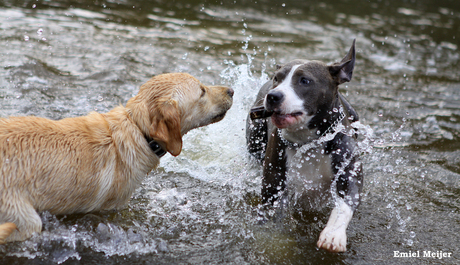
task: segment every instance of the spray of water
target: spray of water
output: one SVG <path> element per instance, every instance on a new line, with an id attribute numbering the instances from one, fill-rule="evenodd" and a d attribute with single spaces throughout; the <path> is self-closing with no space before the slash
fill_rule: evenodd
<path id="1" fill-rule="evenodd" d="M 242 240 L 252 240 L 256 237 L 264 237 L 266 232 L 259 233 L 255 237 L 252 229 L 245 220 L 254 219 L 250 211 L 243 210 L 235 216 L 230 213 L 242 205 L 247 208 L 252 206 L 245 205 L 244 196 L 249 192 L 260 194 L 261 167 L 251 159 L 246 149 L 245 136 L 245 124 L 248 111 L 256 96 L 258 89 L 268 80 L 268 76 L 263 72 L 258 76 L 251 71 L 251 59 L 249 55 L 247 64 L 236 65 L 232 62 L 226 62 L 227 66 L 221 73 L 222 84 L 232 87 L 235 91 L 234 104 L 223 121 L 212 125 L 189 132 L 184 139 L 184 148 L 182 154 L 178 157 L 165 156 L 161 162 L 160 168 L 149 176 L 126 209 L 114 215 L 126 221 L 120 222 L 112 221 L 99 217 L 89 222 L 82 221 L 85 217 L 74 222 L 66 222 L 46 213 L 42 217 L 44 225 L 44 232 L 25 242 L 9 245 L 4 251 L 10 255 L 32 258 L 48 256 L 53 262 L 61 263 L 69 259 L 81 259 L 79 252 L 85 247 L 103 253 L 107 256 L 166 252 L 170 251 L 169 243 L 161 238 L 165 236 L 184 238 L 192 237 L 193 226 L 201 226 L 209 230 L 207 236 L 221 239 L 227 233 L 232 233 Z M 411 216 L 406 217 L 401 213 L 397 196 L 394 196 L 394 190 L 399 188 L 396 176 L 401 172 L 396 172 L 393 166 L 382 164 L 382 155 L 391 160 L 387 153 L 378 151 L 402 145 L 404 140 L 401 136 L 403 126 L 386 138 L 377 138 L 370 127 L 359 122 L 351 124 L 359 136 L 358 151 L 364 159 L 365 171 L 374 166 L 373 173 L 379 170 L 384 173 L 370 180 L 371 185 L 385 185 L 388 214 L 388 230 L 396 225 L 399 232 L 404 233 Z M 210 202 L 194 198 L 194 190 L 186 192 L 173 186 L 162 186 L 161 182 L 173 176 L 182 176 L 196 180 L 207 187 L 227 190 L 226 198 L 218 198 L 214 201 Z M 410 245 L 415 236 L 415 232 L 409 232 L 406 243 Z M 324 142 L 335 135 L 331 134 L 324 137 Z M 365 192 L 363 200 L 370 195 Z"/>

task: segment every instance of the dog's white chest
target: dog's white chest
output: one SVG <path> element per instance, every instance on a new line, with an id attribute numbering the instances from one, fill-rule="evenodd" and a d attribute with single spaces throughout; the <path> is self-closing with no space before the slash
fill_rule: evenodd
<path id="1" fill-rule="evenodd" d="M 330 190 L 334 177 L 330 156 L 328 154 L 324 154 L 323 148 L 319 147 L 317 148 L 312 148 L 305 151 L 300 148 L 296 150 L 289 148 L 286 149 L 287 155 L 287 185 L 289 196 L 294 198 L 294 202 L 301 203 L 303 208 L 321 208 L 329 199 L 331 194 Z"/>

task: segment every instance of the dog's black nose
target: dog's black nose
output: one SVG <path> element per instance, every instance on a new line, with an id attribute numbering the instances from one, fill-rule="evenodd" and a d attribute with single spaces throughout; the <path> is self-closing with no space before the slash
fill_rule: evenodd
<path id="1" fill-rule="evenodd" d="M 282 102 L 284 98 L 284 94 L 282 92 L 276 91 L 272 91 L 268 93 L 266 97 L 267 103 L 272 106 L 276 106 Z"/>
<path id="2" fill-rule="evenodd" d="M 227 93 L 230 97 L 233 97 L 234 93 L 234 90 L 232 88 L 228 88 Z"/>

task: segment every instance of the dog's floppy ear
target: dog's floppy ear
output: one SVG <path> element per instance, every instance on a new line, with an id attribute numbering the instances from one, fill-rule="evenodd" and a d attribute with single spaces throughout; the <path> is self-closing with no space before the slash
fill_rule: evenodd
<path id="1" fill-rule="evenodd" d="M 154 113 L 152 119 L 152 123 L 149 132 L 151 138 L 166 147 L 166 151 L 168 151 L 171 155 L 176 156 L 180 154 L 182 147 L 182 141 L 180 121 L 180 113 L 177 102 L 176 100 L 171 99 L 164 103 L 161 107 L 156 109 L 156 113 Z"/>
<path id="2" fill-rule="evenodd" d="M 354 67 L 355 63 L 355 41 L 354 39 L 351 47 L 348 53 L 342 60 L 340 63 L 334 64 L 329 66 L 329 71 L 332 76 L 336 78 L 336 79 L 339 85 L 345 82 L 349 82 L 351 80 Z"/>

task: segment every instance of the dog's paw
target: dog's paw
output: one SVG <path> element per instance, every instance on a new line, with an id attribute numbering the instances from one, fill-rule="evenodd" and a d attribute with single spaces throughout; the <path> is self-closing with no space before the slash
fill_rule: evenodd
<path id="1" fill-rule="evenodd" d="M 347 239 L 346 234 L 346 230 L 341 228 L 335 229 L 330 227 L 326 227 L 321 233 L 319 237 L 319 239 L 317 243 L 318 248 L 322 248 L 328 251 L 333 252 L 345 252 L 346 250 Z"/>

